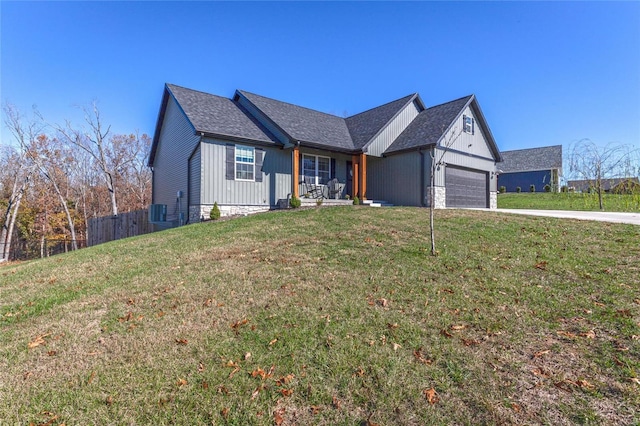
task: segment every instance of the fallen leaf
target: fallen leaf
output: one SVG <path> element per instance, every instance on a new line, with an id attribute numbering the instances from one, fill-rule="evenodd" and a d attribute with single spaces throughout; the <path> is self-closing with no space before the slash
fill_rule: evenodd
<path id="1" fill-rule="evenodd" d="M 387 323 L 387 327 L 390 329 L 395 329 L 399 327 L 400 326 L 396 323 L 390 324 L 392 323 Z"/>
<path id="2" fill-rule="evenodd" d="M 557 331 L 556 334 L 558 334 L 558 335 L 573 339 L 573 338 L 578 337 L 574 334 L 569 332 L 563 331 Z"/>
<path id="3" fill-rule="evenodd" d="M 36 336 L 34 340 L 28 343 L 28 349 L 32 349 L 40 345 L 45 345 L 46 343 L 47 342 L 43 339 L 46 337 L 50 336 L 51 333 L 47 333 L 40 335 Z"/>
<path id="4" fill-rule="evenodd" d="M 449 338 L 453 337 L 454 336 L 445 329 L 442 329 L 440 333 L 442 335 Z"/>
<path id="5" fill-rule="evenodd" d="M 180 379 L 182 378 L 178 379 L 177 383 L 175 384 L 180 387 L 188 384 L 188 381 L 185 379 Z"/>
<path id="6" fill-rule="evenodd" d="M 544 378 L 548 378 L 549 376 L 542 368 L 538 367 L 531 371 L 534 375 L 539 376 Z"/>
<path id="7" fill-rule="evenodd" d="M 293 389 L 280 389 L 279 391 L 283 396 L 288 397 L 292 395 L 293 393 Z"/>
<path id="8" fill-rule="evenodd" d="M 394 351 L 396 351 L 402 347 L 402 346 L 396 343 L 393 343 L 393 347 Z"/>
<path id="9" fill-rule="evenodd" d="M 474 346 L 480 344 L 480 342 L 476 340 L 472 339 L 467 339 L 461 338 L 462 341 L 465 346 Z"/>
<path id="10" fill-rule="evenodd" d="M 335 394 L 332 398 L 332 404 L 335 409 L 340 409 L 341 403 L 336 397 Z"/>
<path id="11" fill-rule="evenodd" d="M 595 339 L 596 335 L 594 331 L 595 330 L 589 330 L 589 331 L 578 334 L 582 337 L 584 337 L 590 339 Z"/>
<path id="12" fill-rule="evenodd" d="M 273 412 L 274 418 L 274 424 L 275 422 L 276 426 L 280 426 L 283 422 L 284 420 L 283 416 L 285 412 L 285 408 L 281 408 Z"/>
<path id="13" fill-rule="evenodd" d="M 629 381 L 638 385 L 640 385 L 640 379 L 635 377 L 633 378 L 629 378 Z"/>
<path id="14" fill-rule="evenodd" d="M 281 377 L 281 378 L 276 380 L 276 385 L 279 386 L 283 386 L 287 384 L 295 377 L 293 374 L 289 374 L 289 375 Z"/>
<path id="15" fill-rule="evenodd" d="M 131 298 L 129 298 L 127 302 L 127 305 L 135 305 L 135 300 Z"/>
<path id="16" fill-rule="evenodd" d="M 188 340 L 186 339 L 175 339 L 175 342 L 180 345 L 186 345 L 188 344 Z"/>
<path id="17" fill-rule="evenodd" d="M 448 288 L 444 288 L 443 290 L 442 288 L 442 291 L 450 294 L 454 294 L 455 293 L 454 290 Z"/>
<path id="18" fill-rule="evenodd" d="M 275 339 L 274 339 L 269 342 L 269 346 L 270 346 L 276 343 L 278 340 L 276 337 Z"/>
<path id="19" fill-rule="evenodd" d="M 357 376 L 360 377 L 364 376 L 365 372 L 360 366 L 353 375 L 353 376 Z"/>
<path id="20" fill-rule="evenodd" d="M 54 350 L 49 351 L 47 352 L 48 356 L 55 356 L 57 352 Z"/>
<path id="21" fill-rule="evenodd" d="M 110 406 L 113 404 L 113 398 L 112 396 L 108 396 L 105 400 L 105 403 Z"/>
<path id="22" fill-rule="evenodd" d="M 381 306 L 383 307 L 387 307 L 389 302 L 388 301 L 388 300 L 384 298 L 379 298 L 381 299 L 376 300 L 376 303 Z"/>
<path id="23" fill-rule="evenodd" d="M 456 331 L 462 330 L 466 328 L 466 325 L 452 325 L 450 326 L 451 330 Z"/>
<path id="24" fill-rule="evenodd" d="M 548 354 L 551 351 L 548 349 L 544 350 L 542 350 L 537 352 L 533 354 L 533 358 L 539 358 L 543 356 L 544 355 Z"/>
<path id="25" fill-rule="evenodd" d="M 414 352 L 413 353 L 416 360 L 424 364 L 429 365 L 433 363 L 433 360 L 424 358 L 421 352 L 422 350 L 422 348 L 417 349 L 419 350 L 414 350 Z"/>
<path id="26" fill-rule="evenodd" d="M 251 354 L 250 352 L 246 352 L 244 356 L 244 360 L 246 361 L 250 359 L 252 355 Z"/>
<path id="27" fill-rule="evenodd" d="M 203 363 L 201 361 L 198 366 L 198 371 L 200 372 L 204 371 L 205 367 Z"/>
<path id="28" fill-rule="evenodd" d="M 535 268 L 542 270 L 546 270 L 546 269 L 548 262 L 546 261 L 541 261 L 535 265 Z"/>
<path id="29" fill-rule="evenodd" d="M 252 394 L 251 399 L 252 400 L 256 398 L 259 394 L 260 391 L 264 389 L 264 385 L 261 385 L 257 387 Z"/>
<path id="30" fill-rule="evenodd" d="M 227 418 L 229 413 L 229 408 L 226 407 L 221 410 L 221 415 L 225 418 Z"/>
<path id="31" fill-rule="evenodd" d="M 93 372 L 91 373 L 89 378 L 88 379 L 87 384 L 91 384 L 94 379 L 96 375 L 95 371 L 91 371 Z"/>
<path id="32" fill-rule="evenodd" d="M 427 400 L 430 404 L 434 404 L 438 402 L 439 401 L 439 397 L 437 393 L 434 388 L 429 388 L 431 389 L 426 389 L 422 392 L 424 393 Z"/>
<path id="33" fill-rule="evenodd" d="M 125 316 L 121 317 L 118 318 L 118 321 L 121 322 L 125 322 L 130 321 L 133 319 L 133 315 L 132 311 L 129 311 Z"/>
<path id="34" fill-rule="evenodd" d="M 203 380 L 201 384 L 202 388 L 206 390 L 209 388 L 209 384 L 205 381 Z"/>
<path id="35" fill-rule="evenodd" d="M 229 374 L 228 378 L 231 379 L 236 373 L 240 371 L 240 368 L 239 367 L 235 367 L 233 371 Z"/>
<path id="36" fill-rule="evenodd" d="M 310 408 L 313 415 L 317 415 L 322 409 L 322 408 L 323 407 L 319 406 L 312 405 Z"/>
<path id="37" fill-rule="evenodd" d="M 264 370 L 260 368 L 257 368 L 257 369 L 251 372 L 251 376 L 255 378 L 255 377 L 259 377 L 264 380 L 266 378 L 266 374 Z"/>

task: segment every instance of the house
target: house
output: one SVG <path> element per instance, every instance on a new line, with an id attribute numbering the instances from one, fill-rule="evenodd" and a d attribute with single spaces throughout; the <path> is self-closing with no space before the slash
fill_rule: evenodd
<path id="1" fill-rule="evenodd" d="M 640 193 L 640 181 L 638 177 L 625 177 L 623 178 L 607 178 L 601 180 L 602 189 L 604 192 L 619 193 Z M 578 192 L 590 192 L 596 185 L 596 179 L 591 180 L 571 180 L 566 183 L 570 190 Z"/>
<path id="2" fill-rule="evenodd" d="M 166 83 L 148 163 L 153 173 L 153 204 L 166 206 L 167 220 L 183 223 L 207 217 L 215 201 L 224 215 L 263 211 L 287 204 L 291 197 L 306 194 L 304 182 L 324 186 L 334 177 L 342 184 L 340 196 L 357 196 L 363 199 L 383 199 L 396 205 L 425 206 L 429 204 L 431 151 L 441 152 L 443 142 L 451 144 L 436 172 L 434 206 L 439 207 L 496 207 L 496 163 L 502 160 L 500 153 L 475 96 L 471 95 L 427 109 L 418 93 L 412 94 L 350 117 L 344 118 L 239 90 L 231 99 Z"/>
<path id="3" fill-rule="evenodd" d="M 530 190 L 531 185 L 535 185 L 535 190 L 539 192 L 544 190 L 545 185 L 550 185 L 552 192 L 559 192 L 559 183 L 562 176 L 562 145 L 551 146 L 536 148 L 507 151 L 502 152 L 503 161 L 500 165 L 499 169 L 498 183 L 499 187 L 504 186 L 507 192 L 516 192 L 518 187 L 527 192 Z"/>

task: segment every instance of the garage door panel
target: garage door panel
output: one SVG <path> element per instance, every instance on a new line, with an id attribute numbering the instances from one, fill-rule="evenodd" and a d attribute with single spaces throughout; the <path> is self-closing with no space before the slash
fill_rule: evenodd
<path id="1" fill-rule="evenodd" d="M 445 171 L 446 199 L 446 203 L 447 207 L 474 207 L 487 208 L 488 185 L 486 172 L 457 168 L 448 166 Z"/>

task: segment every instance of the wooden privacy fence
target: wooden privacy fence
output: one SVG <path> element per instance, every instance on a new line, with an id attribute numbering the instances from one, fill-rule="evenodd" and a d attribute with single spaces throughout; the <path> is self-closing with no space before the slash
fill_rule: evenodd
<path id="1" fill-rule="evenodd" d="M 148 214 L 147 209 L 118 214 L 117 216 L 108 216 L 89 219 L 88 228 L 88 236 L 87 245 L 92 246 L 106 242 L 153 232 L 154 231 L 153 224 L 148 221 Z"/>

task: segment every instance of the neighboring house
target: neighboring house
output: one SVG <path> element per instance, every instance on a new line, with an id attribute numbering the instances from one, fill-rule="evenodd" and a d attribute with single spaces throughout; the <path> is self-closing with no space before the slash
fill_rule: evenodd
<path id="1" fill-rule="evenodd" d="M 437 153 L 443 141 L 454 141 L 435 177 L 435 207 L 496 207 L 496 163 L 502 160 L 500 153 L 474 95 L 429 108 L 425 107 L 419 95 L 413 94 L 347 118 L 343 118 L 239 90 L 230 99 L 166 83 L 149 160 L 153 173 L 153 203 L 167 205 L 167 219 L 183 223 L 206 217 L 215 201 L 224 215 L 261 211 L 285 205 L 294 194 L 297 198 L 305 192 L 303 180 L 322 186 L 335 177 L 342 185 L 343 195 L 357 196 L 363 199 L 383 199 L 396 205 L 425 206 L 429 204 L 431 152 L 434 147 Z"/>
<path id="2" fill-rule="evenodd" d="M 623 193 L 631 193 L 635 191 L 640 191 L 640 180 L 636 177 L 627 177 L 623 178 L 616 178 L 602 179 L 601 182 L 602 188 L 604 192 Z M 590 192 L 593 187 L 595 187 L 596 183 L 595 179 L 591 180 L 571 180 L 567 182 L 567 184 L 570 190 L 578 192 Z"/>
<path id="3" fill-rule="evenodd" d="M 535 185 L 536 192 L 544 191 L 544 187 L 549 184 L 553 192 L 558 192 L 560 179 L 562 176 L 562 145 L 552 146 L 537 148 L 515 150 L 502 152 L 503 161 L 499 167 L 498 185 L 506 187 L 506 192 L 516 192 L 516 188 L 520 187 L 523 192 L 530 192 L 530 185 Z"/>

